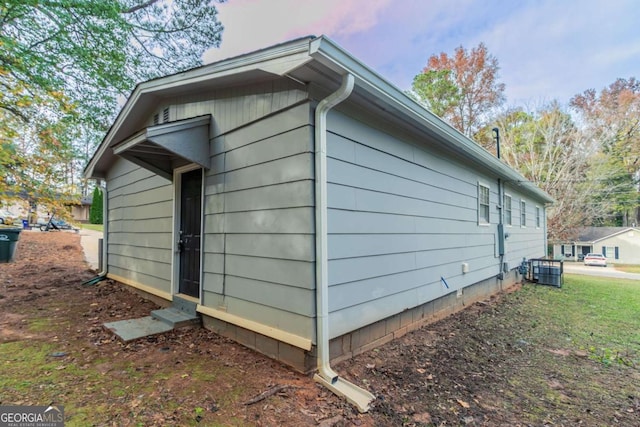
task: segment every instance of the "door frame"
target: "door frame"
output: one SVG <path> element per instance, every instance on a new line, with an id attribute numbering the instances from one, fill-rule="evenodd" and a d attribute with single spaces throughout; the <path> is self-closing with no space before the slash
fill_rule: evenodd
<path id="1" fill-rule="evenodd" d="M 202 173 L 201 188 L 201 210 L 200 214 L 201 222 L 201 230 L 200 249 L 199 294 L 198 303 L 202 305 L 203 297 L 203 260 L 204 254 L 203 250 L 205 237 L 204 234 L 205 180 L 205 172 L 201 165 L 194 163 L 173 169 L 173 184 L 174 188 L 173 209 L 172 250 L 172 264 L 171 269 L 172 273 L 171 288 L 171 296 L 179 294 L 180 272 L 180 252 L 178 247 L 179 233 L 181 221 L 181 206 L 182 174 L 188 172 L 195 170 L 200 169 Z"/>

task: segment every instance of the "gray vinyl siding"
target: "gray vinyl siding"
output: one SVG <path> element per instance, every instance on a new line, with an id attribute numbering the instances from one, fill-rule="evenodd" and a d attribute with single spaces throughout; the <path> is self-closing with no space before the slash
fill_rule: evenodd
<path id="1" fill-rule="evenodd" d="M 225 88 L 202 93 L 185 95 L 165 100 L 159 103 L 155 111 L 161 115 L 165 108 L 169 108 L 169 117 L 171 121 L 195 117 L 210 114 L 213 118 L 211 133 L 212 137 L 226 134 L 250 123 L 256 122 L 269 115 L 288 108 L 297 103 L 305 101 L 307 97 L 306 90 L 299 84 L 289 79 L 279 79 L 272 81 L 248 85 Z M 147 119 L 147 125 L 153 125 L 153 113 Z M 285 128 L 291 128 L 290 124 L 284 123 Z"/>
<path id="2" fill-rule="evenodd" d="M 212 142 L 212 169 L 206 174 L 205 189 L 205 225 L 203 302 L 205 306 L 225 310 L 229 313 L 307 338 L 313 339 L 315 309 L 314 300 L 314 197 L 312 133 L 310 105 L 304 102 L 217 136 Z"/>
<path id="3" fill-rule="evenodd" d="M 488 278 L 496 276 L 500 270 L 496 240 L 497 224 L 499 220 L 497 179 L 415 141 L 410 143 L 375 128 L 375 123 L 362 123 L 334 110 L 329 116 L 328 155 L 328 221 L 330 332 L 335 337 Z M 490 224 L 478 224 L 478 184 L 490 187 Z M 462 274 L 462 263 L 469 263 L 469 273 Z M 535 240 L 528 237 L 516 241 L 528 244 Z M 447 282 L 448 288 L 441 282 L 441 276 Z M 535 203 L 528 203 L 528 207 L 534 209 Z"/>
<path id="4" fill-rule="evenodd" d="M 289 79 L 282 79 L 159 100 L 156 109 L 141 122 L 150 127 L 157 112 L 160 116 L 167 107 L 170 121 L 211 114 L 210 144 L 211 168 L 205 174 L 203 205 L 204 216 L 202 301 L 204 305 L 308 338 L 314 338 L 314 212 L 313 155 L 311 113 L 305 87 Z M 142 278 L 140 282 L 169 292 L 171 277 L 171 246 L 173 185 L 141 169 L 124 170 L 120 160 L 110 172 L 117 192 L 113 194 L 114 207 L 111 214 L 115 228 L 110 235 L 110 251 L 114 251 L 112 272 L 131 279 Z M 133 195 L 158 209 L 157 213 L 142 206 L 135 200 L 124 201 L 120 195 L 125 193 Z M 143 246 L 143 256 L 126 260 Z M 135 229 L 133 218 L 146 228 Z"/>
<path id="5" fill-rule="evenodd" d="M 119 159 L 110 170 L 107 177 L 108 201 L 108 271 L 131 280 L 167 293 L 171 293 L 171 247 L 173 200 L 173 187 L 168 181 L 123 159 Z"/>
<path id="6" fill-rule="evenodd" d="M 545 244 L 546 220 L 544 204 L 524 195 L 516 189 L 508 185 L 505 185 L 506 193 L 512 195 L 512 208 L 513 224 L 510 226 L 505 226 L 505 231 L 510 234 L 506 242 L 506 251 L 505 260 L 509 265 L 510 268 L 515 268 L 521 264 L 523 258 L 539 258 L 545 256 L 546 252 Z M 526 205 L 526 225 L 521 224 L 521 201 L 524 200 Z M 536 228 L 536 207 L 539 207 L 541 212 L 541 226 Z"/>

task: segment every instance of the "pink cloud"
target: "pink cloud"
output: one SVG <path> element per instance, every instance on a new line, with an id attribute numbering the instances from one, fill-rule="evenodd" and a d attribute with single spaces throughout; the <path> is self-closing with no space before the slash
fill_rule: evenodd
<path id="1" fill-rule="evenodd" d="M 222 44 L 219 49 L 212 49 L 204 55 L 205 63 L 233 56 L 299 37 L 310 35 L 327 35 L 332 38 L 345 37 L 369 30 L 376 26 L 383 10 L 393 4 L 392 0 L 354 0 L 350 1 L 338 0 L 308 1 L 292 0 L 234 0 L 218 5 L 219 17 L 225 27 Z"/>

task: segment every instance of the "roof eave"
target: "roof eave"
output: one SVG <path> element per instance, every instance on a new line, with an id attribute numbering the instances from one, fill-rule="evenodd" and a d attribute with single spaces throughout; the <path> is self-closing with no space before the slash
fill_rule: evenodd
<path id="1" fill-rule="evenodd" d="M 134 90 L 85 169 L 85 176 L 102 178 L 103 173 L 96 173 L 96 167 L 108 148 L 115 143 L 114 137 L 123 126 L 137 104 L 142 97 L 154 95 L 178 86 L 183 87 L 216 80 L 228 76 L 252 70 L 259 70 L 277 75 L 283 76 L 313 60 L 317 61 L 340 75 L 350 73 L 356 78 L 356 87 L 400 114 L 446 143 L 447 148 L 485 167 L 504 180 L 521 188 L 545 203 L 553 203 L 554 199 L 480 146 L 428 110 L 325 36 L 320 37 L 306 37 L 259 51 L 139 84 Z"/>
<path id="2" fill-rule="evenodd" d="M 309 54 L 319 62 L 340 74 L 351 73 L 356 79 L 356 86 L 384 102 L 392 108 L 401 112 L 447 142 L 462 155 L 490 169 L 500 177 L 513 184 L 518 186 L 546 203 L 553 204 L 555 200 L 528 180 L 440 118 L 426 109 L 395 86 L 341 48 L 330 39 L 323 36 L 310 41 Z"/>
<path id="3" fill-rule="evenodd" d="M 136 86 L 120 111 L 118 115 L 84 170 L 84 177 L 89 178 L 104 178 L 103 174 L 95 172 L 97 165 L 109 147 L 118 142 L 113 138 L 123 126 L 142 97 L 157 94 L 178 86 L 184 87 L 212 81 L 228 76 L 250 71 L 257 70 L 276 75 L 282 76 L 312 60 L 308 53 L 309 49 L 309 42 L 314 38 L 309 36 L 278 45 L 271 48 L 223 60 L 215 63 L 167 76 L 140 83 Z"/>

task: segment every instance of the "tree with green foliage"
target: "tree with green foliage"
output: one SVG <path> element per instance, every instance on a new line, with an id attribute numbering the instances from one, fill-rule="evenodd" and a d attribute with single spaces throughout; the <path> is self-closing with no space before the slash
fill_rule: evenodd
<path id="1" fill-rule="evenodd" d="M 445 117 L 453 112 L 462 100 L 460 88 L 456 84 L 454 80 L 453 71 L 445 69 L 436 70 L 432 69 L 425 69 L 422 73 L 415 76 L 412 85 L 413 92 L 417 95 L 418 99 L 423 102 L 430 111 L 440 117 Z"/>
<path id="2" fill-rule="evenodd" d="M 103 192 L 96 186 L 94 189 L 89 215 L 89 220 L 91 224 L 103 224 Z"/>
<path id="3" fill-rule="evenodd" d="M 0 192 L 15 192 L 71 194 L 78 193 L 74 178 L 113 119 L 117 108 L 117 99 L 128 95 L 137 82 L 201 65 L 203 51 L 219 45 L 223 28 L 217 18 L 216 2 L 209 0 L 5 0 L 0 5 L 0 137 Z M 51 170 L 40 169 L 47 161 L 51 166 Z"/>
<path id="4" fill-rule="evenodd" d="M 505 99 L 504 95 L 505 85 L 498 82 L 498 72 L 499 68 L 497 59 L 489 53 L 485 45 L 481 43 L 469 52 L 461 46 L 456 48 L 453 56 L 443 53 L 429 57 L 427 64 L 423 71 L 414 78 L 412 88 L 414 94 L 429 108 L 437 115 L 447 120 L 461 132 L 472 138 L 480 128 L 490 120 L 490 113 L 502 105 Z"/>
<path id="5" fill-rule="evenodd" d="M 600 191 L 594 194 L 593 199 L 593 203 L 597 206 L 606 208 L 600 215 L 593 218 L 593 225 L 610 226 L 628 226 L 634 224 L 634 215 L 635 211 L 640 204 L 640 194 L 638 190 L 638 181 L 635 175 L 628 173 L 624 163 L 624 159 L 620 156 L 600 151 L 599 153 L 601 160 L 596 170 L 601 170 L 601 173 L 592 173 L 601 180 L 600 187 Z"/>
<path id="6" fill-rule="evenodd" d="M 602 90 L 598 94 L 593 88 L 571 98 L 571 105 L 581 116 L 587 128 L 598 142 L 603 153 L 607 155 L 609 167 L 616 172 L 611 179 L 616 185 L 617 191 L 609 196 L 615 204 L 615 224 L 628 225 L 640 223 L 640 85 L 640 81 L 632 77 L 628 79 L 620 78 Z"/>

